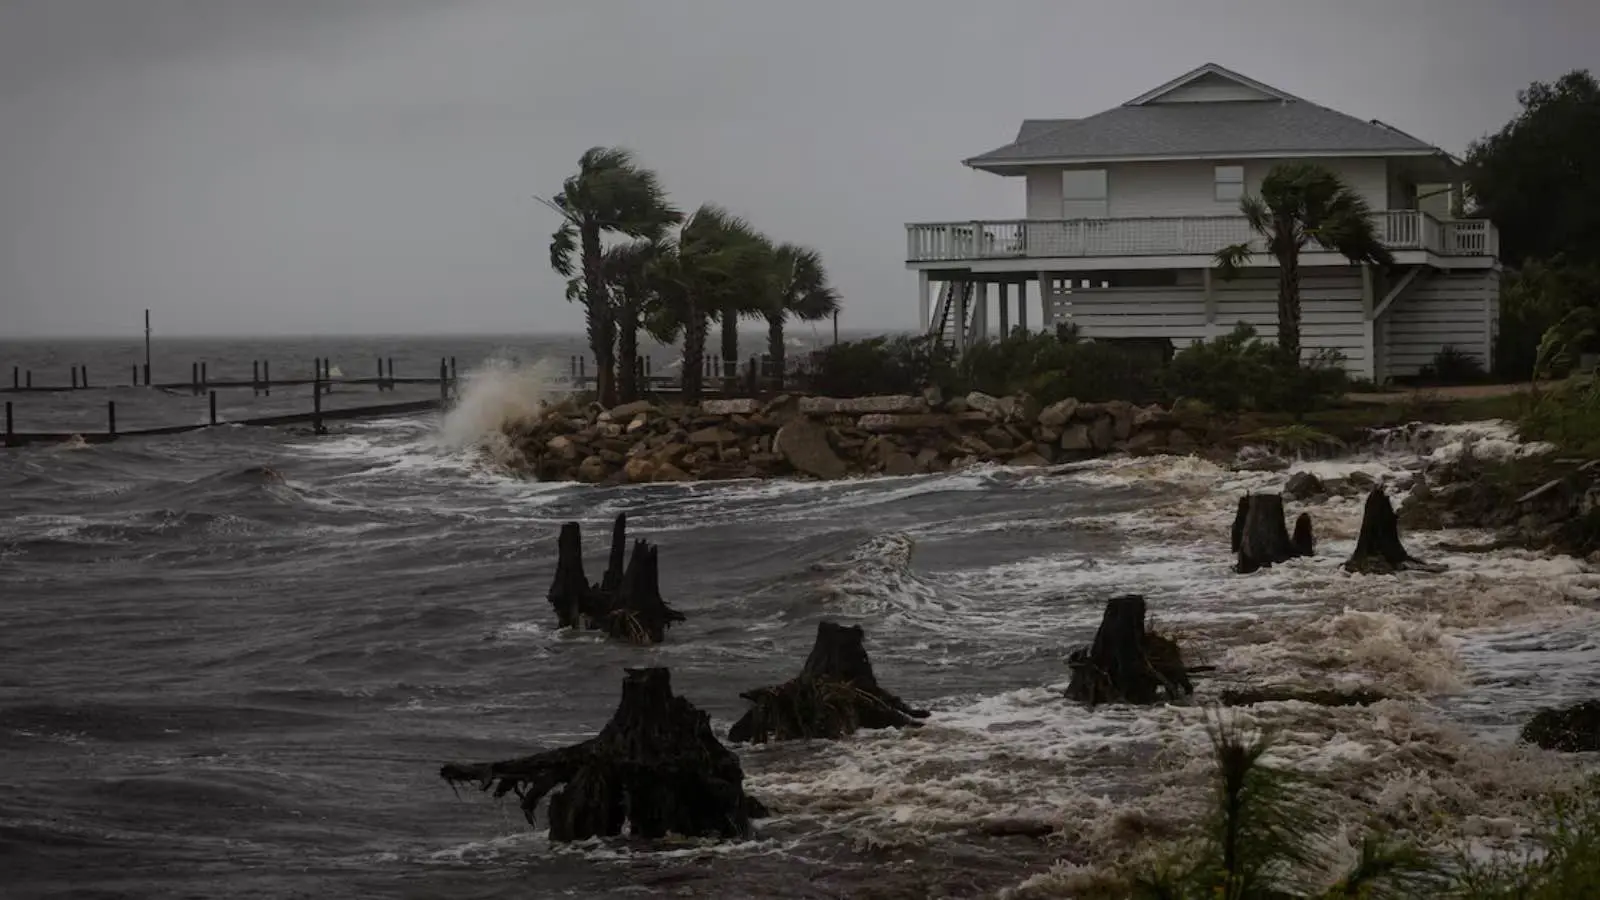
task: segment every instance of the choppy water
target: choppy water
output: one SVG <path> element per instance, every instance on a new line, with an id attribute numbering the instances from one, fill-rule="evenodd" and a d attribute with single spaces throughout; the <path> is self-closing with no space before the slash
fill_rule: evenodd
<path id="1" fill-rule="evenodd" d="M 1196 660 L 1218 666 L 1198 700 L 1236 682 L 1372 684 L 1399 697 L 1369 708 L 1330 710 L 1278 703 L 1242 715 L 1280 730 L 1278 755 L 1328 779 L 1328 803 L 1354 820 L 1366 812 L 1428 839 L 1443 811 L 1456 835 L 1507 836 L 1538 792 L 1566 782 L 1574 761 L 1512 746 L 1515 729 L 1533 708 L 1600 692 L 1600 579 L 1579 561 L 1513 552 L 1464 557 L 1432 549 L 1463 534 L 1408 536 L 1413 551 L 1450 568 L 1385 578 L 1341 574 L 1361 513 L 1354 500 L 1314 506 L 1320 555 L 1245 578 L 1228 573 L 1227 526 L 1238 492 L 1278 485 L 1288 474 L 1236 473 L 1188 458 L 1109 461 L 1036 473 L 999 470 L 825 484 L 784 482 L 596 488 L 509 480 L 460 440 L 526 400 L 539 379 L 503 370 L 476 383 L 454 422 L 422 418 L 343 425 L 326 437 L 237 427 L 92 447 L 0 451 L 0 864 L 6 896 L 481 897 L 672 895 L 746 897 L 973 896 L 1015 886 L 1059 890 L 1086 864 L 1115 857 L 1195 813 L 1204 794 L 1205 709 L 1082 709 L 1060 700 L 1066 651 L 1089 636 L 1106 596 L 1138 590 Z M 822 617 L 863 624 L 880 681 L 934 715 L 925 729 L 741 750 L 749 788 L 775 811 L 749 843 L 550 847 L 512 805 L 452 791 L 436 777 L 440 761 L 501 758 L 589 737 L 611 714 L 624 665 L 669 665 L 677 688 L 724 728 L 743 710 L 738 692 L 793 676 Z M 664 594 L 691 618 L 655 649 L 554 632 L 545 597 L 560 523 L 581 520 L 595 561 L 610 517 L 625 509 L 638 533 L 661 544 Z M 1309 466 L 1395 478 L 1449 448 L 1458 428 L 1358 461 Z M 1047 841 L 978 835 L 987 817 L 1046 817 L 1062 830 Z M 1329 858 L 1348 853 L 1354 831 L 1334 843 Z"/>

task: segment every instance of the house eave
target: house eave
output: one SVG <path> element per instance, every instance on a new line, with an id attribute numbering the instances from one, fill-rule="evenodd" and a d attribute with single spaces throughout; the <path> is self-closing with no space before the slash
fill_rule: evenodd
<path id="1" fill-rule="evenodd" d="M 1005 175 L 1022 174 L 1028 168 L 1043 166 L 1067 166 L 1141 162 L 1173 162 L 1199 160 L 1354 158 L 1427 157 L 1442 157 L 1457 167 L 1461 163 L 1449 154 L 1436 148 L 1406 149 L 1322 150 L 1291 150 L 1166 154 L 1132 154 L 1085 157 L 1043 157 L 1023 159 L 986 160 L 981 157 L 974 157 L 963 160 L 963 165 L 976 170 Z"/>

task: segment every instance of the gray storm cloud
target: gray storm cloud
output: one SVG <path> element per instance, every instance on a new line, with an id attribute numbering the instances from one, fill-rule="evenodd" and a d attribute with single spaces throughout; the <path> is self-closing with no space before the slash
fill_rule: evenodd
<path id="1" fill-rule="evenodd" d="M 582 325 L 545 260 L 552 216 L 530 198 L 553 191 L 588 145 L 625 144 L 658 170 L 683 207 L 714 199 L 746 215 L 775 237 L 818 246 L 844 295 L 850 327 L 905 328 L 914 320 L 913 279 L 903 271 L 904 221 L 1019 216 L 1021 183 L 963 169 L 958 160 L 1007 141 L 1021 118 L 1088 115 L 1211 60 L 1325 105 L 1388 122 L 1456 152 L 1515 113 L 1518 88 L 1592 63 L 1600 6 L 1585 3 L 1458 0 L 1021 2 L 866 0 L 545 3 L 526 0 L 0 0 L 0 337 L 133 333 L 150 306 L 167 334 L 566 332 Z"/>

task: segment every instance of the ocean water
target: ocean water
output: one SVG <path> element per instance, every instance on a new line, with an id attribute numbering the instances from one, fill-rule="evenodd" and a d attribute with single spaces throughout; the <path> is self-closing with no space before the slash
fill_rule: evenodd
<path id="1" fill-rule="evenodd" d="M 1328 837 L 1329 867 L 1353 857 L 1361 822 L 1376 821 L 1432 844 L 1512 845 L 1539 795 L 1572 783 L 1586 761 L 1516 746 L 1515 730 L 1535 708 L 1600 693 L 1600 576 L 1579 560 L 1511 551 L 1466 556 L 1439 548 L 1470 533 L 1407 534 L 1409 549 L 1447 569 L 1382 578 L 1340 572 L 1361 518 L 1357 500 L 1312 504 L 1319 554 L 1247 577 L 1229 572 L 1228 526 L 1239 493 L 1278 487 L 1291 473 L 1243 473 L 1187 457 L 1108 460 L 1044 470 L 987 469 L 895 479 L 594 487 L 517 481 L 499 470 L 495 429 L 558 390 L 568 350 L 557 342 L 351 344 L 349 352 L 299 344 L 303 359 L 396 356 L 397 375 L 453 354 L 469 376 L 452 414 L 335 424 L 327 435 L 227 426 L 171 437 L 0 450 L 0 895 L 24 897 L 849 897 L 1058 896 L 1099 864 L 1139 854 L 1193 822 L 1205 803 L 1209 722 L 1222 715 L 1278 734 L 1273 759 L 1317 776 L 1319 801 L 1350 826 Z M 933 715 L 924 729 L 740 749 L 749 790 L 774 810 L 751 841 L 550 845 L 511 803 L 449 787 L 436 776 L 441 762 L 497 759 L 586 739 L 610 717 L 625 666 L 668 665 L 676 688 L 725 728 L 744 710 L 738 692 L 792 677 L 823 618 L 862 625 L 880 682 Z M 579 520 L 596 567 L 611 517 L 626 510 L 635 533 L 660 544 L 663 594 L 690 617 L 659 647 L 639 648 L 557 631 L 546 599 L 560 524 Z M 1109 595 L 1143 592 L 1158 627 L 1175 633 L 1192 662 L 1216 666 L 1189 707 L 1083 709 L 1062 699 L 1066 653 L 1089 638 Z M 1299 464 L 1326 476 L 1359 470 L 1396 485 L 1475 438 L 1481 451 L 1524 452 L 1501 424 L 1424 429 L 1344 461 Z M 1229 685 L 1373 686 L 1395 698 L 1367 708 L 1325 709 L 1288 702 L 1221 714 L 1206 705 Z M 93 392 L 13 397 L 30 415 L 90 418 L 105 398 Z M 1059 828 L 1049 839 L 985 837 L 988 819 L 1043 818 Z M 206 350 L 230 358 L 293 358 L 284 344 Z M 202 401 L 180 395 L 152 402 L 151 415 L 189 415 Z M 53 348 L 5 346 L 40 372 Z"/>

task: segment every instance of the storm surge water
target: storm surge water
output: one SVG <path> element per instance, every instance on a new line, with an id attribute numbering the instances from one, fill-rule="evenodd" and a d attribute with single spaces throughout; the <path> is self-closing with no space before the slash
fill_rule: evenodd
<path id="1" fill-rule="evenodd" d="M 1350 857 L 1368 820 L 1429 843 L 1510 844 L 1541 793 L 1573 783 L 1574 762 L 1512 742 L 1532 709 L 1600 693 L 1600 579 L 1582 561 L 1509 550 L 1467 556 L 1444 549 L 1473 535 L 1407 534 L 1408 547 L 1446 570 L 1377 578 L 1342 573 L 1360 518 L 1359 500 L 1314 504 L 1319 554 L 1246 577 L 1231 574 L 1227 527 L 1240 492 L 1279 487 L 1290 473 L 1237 472 L 1188 457 L 1109 460 L 1042 470 L 981 469 L 896 479 L 591 487 L 523 482 L 484 464 L 485 441 L 559 387 L 547 368 L 502 363 L 474 373 L 450 416 L 342 425 L 326 436 L 231 428 L 61 452 L 43 447 L 0 455 L 0 862 L 10 896 L 631 896 L 650 888 L 686 897 L 965 896 L 1001 890 L 1049 897 L 1103 865 L 1152 853 L 1202 814 L 1209 768 L 1206 703 L 1238 685 L 1367 686 L 1391 698 L 1366 708 L 1327 709 L 1290 701 L 1223 713 L 1278 732 L 1274 757 L 1318 777 L 1317 799 L 1350 826 L 1329 838 L 1329 866 Z M 821 618 L 862 625 L 878 676 L 911 703 L 934 711 L 925 728 L 740 749 L 749 790 L 773 809 L 751 841 L 551 845 L 508 803 L 451 791 L 436 774 L 445 760 L 497 759 L 584 739 L 609 718 L 625 666 L 670 666 L 675 687 L 725 728 L 744 710 L 738 692 L 783 681 L 799 669 Z M 595 540 L 618 511 L 660 548 L 663 593 L 690 618 L 659 647 L 639 648 L 556 631 L 545 599 L 560 523 L 577 519 Z M 1066 652 L 1089 638 L 1109 595 L 1142 592 L 1159 626 L 1215 671 L 1201 681 L 1195 706 L 1086 709 L 1063 700 Z M 1303 465 L 1327 475 L 1358 471 L 1400 487 L 1456 437 L 1415 432 L 1357 459 Z M 1048 822 L 1057 832 L 1045 840 L 985 836 L 986 824 L 1015 817 Z"/>

